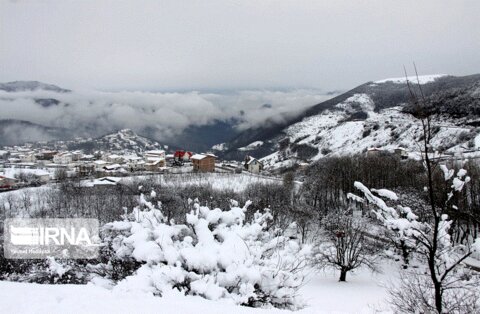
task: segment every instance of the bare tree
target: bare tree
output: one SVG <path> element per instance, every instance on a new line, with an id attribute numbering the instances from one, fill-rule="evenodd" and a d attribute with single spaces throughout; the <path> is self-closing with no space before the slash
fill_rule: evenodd
<path id="1" fill-rule="evenodd" d="M 323 219 L 324 226 L 321 235 L 317 241 L 315 258 L 321 267 L 328 266 L 332 266 L 340 271 L 339 281 L 346 281 L 347 274 L 348 272 L 361 266 L 365 266 L 375 271 L 375 254 L 378 250 L 378 246 L 373 238 L 367 237 L 367 231 L 368 225 L 365 220 L 351 216 L 345 213 L 332 212 Z"/>

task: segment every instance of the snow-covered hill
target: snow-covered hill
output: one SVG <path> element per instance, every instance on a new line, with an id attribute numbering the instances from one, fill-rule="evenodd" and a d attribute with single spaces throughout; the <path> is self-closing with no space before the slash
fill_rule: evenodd
<path id="1" fill-rule="evenodd" d="M 139 153 L 147 150 L 158 149 L 162 146 L 156 141 L 140 136 L 130 129 L 124 129 L 117 132 L 105 135 L 101 137 L 93 139 L 91 138 L 86 139 L 80 138 L 65 142 L 69 149 L 82 149 L 88 151 L 101 150 L 105 150 L 113 152 L 132 152 Z"/>
<path id="2" fill-rule="evenodd" d="M 245 139 L 249 144 L 260 140 L 264 143 L 259 150 L 248 151 L 256 157 L 261 157 L 267 168 L 287 167 L 295 163 L 317 160 L 325 156 L 346 155 L 365 152 L 370 148 L 378 148 L 389 150 L 401 147 L 413 154 L 419 150 L 418 143 L 422 135 L 419 121 L 407 112 L 409 95 L 405 77 L 401 79 L 387 79 L 367 83 L 339 96 L 311 108 L 302 117 L 279 129 L 270 128 L 261 131 L 253 130 L 257 137 L 249 138 L 247 133 Z M 480 149 L 480 76 L 458 77 L 439 75 L 420 76 L 418 79 L 428 100 L 429 109 L 436 113 L 433 123 L 435 132 L 433 140 L 434 147 L 443 152 L 474 151 Z M 246 146 L 241 142 L 225 144 L 237 152 Z M 416 77 L 407 79 L 418 89 Z M 265 152 L 266 147 L 271 152 Z"/>

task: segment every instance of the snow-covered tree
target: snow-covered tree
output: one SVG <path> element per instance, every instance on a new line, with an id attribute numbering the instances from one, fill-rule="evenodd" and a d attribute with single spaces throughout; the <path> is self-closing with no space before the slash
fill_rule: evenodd
<path id="1" fill-rule="evenodd" d="M 191 212 L 186 215 L 186 225 L 167 221 L 160 208 L 141 197 L 143 210 L 138 207 L 129 215 L 127 220 L 106 224 L 104 230 L 108 244 L 112 249 L 116 259 L 141 263 L 140 267 L 130 275 L 119 281 L 114 289 L 129 291 L 138 289 L 160 295 L 170 292 L 174 289 L 189 295 L 198 295 L 211 300 L 229 299 L 238 304 L 250 306 L 270 306 L 293 309 L 301 307 L 302 303 L 296 294 L 303 281 L 310 251 L 310 246 L 302 246 L 295 240 L 269 229 L 271 216 L 267 209 L 264 213 L 257 212 L 251 222 L 245 222 L 245 212 L 250 203 L 241 208 L 233 201 L 230 210 L 210 209 L 193 202 Z"/>
<path id="2" fill-rule="evenodd" d="M 457 208 L 451 201 L 456 193 L 460 192 L 470 180 L 464 169 L 460 169 L 455 175 L 454 171 L 443 165 L 439 168 L 443 171 L 445 181 L 451 189 L 448 193 L 445 204 L 438 207 L 433 199 L 430 200 L 431 212 L 431 218 L 420 222 L 417 215 L 413 213 L 412 209 L 398 205 L 394 208 L 387 205 L 383 199 L 374 195 L 373 191 L 380 195 L 391 199 L 396 197 L 393 192 L 385 190 L 370 190 L 359 182 L 355 182 L 355 187 L 362 192 L 366 200 L 375 207 L 373 211 L 378 219 L 383 223 L 386 228 L 396 233 L 395 240 L 411 248 L 415 248 L 415 254 L 425 269 L 416 270 L 409 270 L 410 274 L 403 277 L 401 283 L 403 289 L 394 289 L 393 295 L 394 303 L 397 307 L 404 300 L 411 299 L 403 293 L 407 291 L 419 293 L 422 295 L 416 295 L 417 301 L 418 311 L 435 310 L 439 313 L 461 313 L 457 309 L 475 306 L 462 303 L 462 300 L 452 296 L 460 293 L 464 295 L 463 301 L 470 301 L 474 299 L 475 290 L 467 289 L 472 286 L 470 280 L 476 280 L 475 276 L 465 276 L 465 271 L 462 263 L 473 253 L 480 250 L 480 240 L 471 239 L 468 245 L 454 245 L 449 232 L 452 223 L 445 211 Z M 422 286 L 412 290 L 413 285 L 409 280 L 422 281 Z M 428 193 L 432 189 L 431 185 L 425 189 Z M 425 270 L 428 275 L 426 279 L 421 277 L 425 277 Z M 449 291 L 455 291 L 454 295 Z"/>

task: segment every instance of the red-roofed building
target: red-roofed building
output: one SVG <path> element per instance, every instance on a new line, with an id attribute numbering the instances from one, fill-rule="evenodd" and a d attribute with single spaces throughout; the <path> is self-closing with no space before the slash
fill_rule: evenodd
<path id="1" fill-rule="evenodd" d="M 19 180 L 12 178 L 0 175 L 0 188 L 3 189 L 8 189 L 14 187 L 16 183 L 18 183 Z"/>
<path id="2" fill-rule="evenodd" d="M 174 155 L 175 162 L 176 161 L 189 161 L 190 159 L 193 155 L 193 153 L 188 151 L 178 150 L 177 150 Z"/>

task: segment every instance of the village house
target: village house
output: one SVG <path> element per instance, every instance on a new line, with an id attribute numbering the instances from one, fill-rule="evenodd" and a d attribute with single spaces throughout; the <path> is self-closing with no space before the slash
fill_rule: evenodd
<path id="1" fill-rule="evenodd" d="M 368 148 L 367 152 L 367 156 L 369 157 L 376 156 L 382 155 L 380 154 L 384 152 L 384 150 L 379 148 L 373 147 L 372 148 Z"/>
<path id="2" fill-rule="evenodd" d="M 93 187 L 100 188 L 105 188 L 114 187 L 120 184 L 121 184 L 122 180 L 124 180 L 120 177 L 116 177 L 108 176 L 106 177 L 102 177 L 94 179 L 87 180 L 83 180 L 81 183 L 81 187 L 88 188 L 95 188 Z"/>
<path id="3" fill-rule="evenodd" d="M 56 154 L 53 158 L 53 162 L 57 164 L 67 164 L 72 163 L 73 159 L 73 157 L 71 153 L 69 152 L 63 152 Z"/>
<path id="4" fill-rule="evenodd" d="M 257 159 L 251 156 L 246 155 L 248 156 L 245 157 L 244 167 L 246 170 L 250 172 L 255 174 L 259 174 L 262 169 L 263 171 L 263 163 L 261 162 Z"/>
<path id="5" fill-rule="evenodd" d="M 399 147 L 395 148 L 394 151 L 395 155 L 396 155 L 402 159 L 407 159 L 408 157 L 408 152 L 405 148 Z"/>
<path id="6" fill-rule="evenodd" d="M 87 186 L 93 187 L 106 186 L 115 186 L 119 184 L 122 180 L 122 178 L 116 177 L 101 177 L 103 178 L 99 178 L 87 183 Z"/>
<path id="7" fill-rule="evenodd" d="M 83 153 L 84 152 L 76 150 L 78 151 L 75 151 L 71 152 L 72 157 L 72 161 L 78 161 L 83 157 Z"/>
<path id="8" fill-rule="evenodd" d="M 115 154 L 111 154 L 106 157 L 106 161 L 110 162 L 111 163 L 122 163 L 124 160 L 123 156 L 122 156 Z"/>
<path id="9" fill-rule="evenodd" d="M 94 174 L 96 170 L 95 168 L 95 164 L 91 163 L 86 163 L 82 164 L 79 164 L 77 167 L 77 171 L 78 175 L 83 177 L 92 175 Z"/>
<path id="10" fill-rule="evenodd" d="M 199 172 L 214 172 L 215 170 L 215 164 L 216 156 L 212 154 L 196 154 L 190 157 L 193 166 L 193 170 Z"/>
<path id="11" fill-rule="evenodd" d="M 21 162 L 21 159 L 19 157 L 20 154 L 16 152 L 12 152 L 9 156 L 7 160 L 8 160 L 9 163 L 17 163 Z"/>
<path id="12" fill-rule="evenodd" d="M 146 171 L 154 171 L 152 172 L 161 171 L 165 166 L 165 158 L 151 157 L 147 157 L 144 166 Z"/>
<path id="13" fill-rule="evenodd" d="M 50 174 L 48 171 L 40 169 L 31 169 L 9 168 L 5 168 L 4 170 L 5 176 L 12 178 L 28 178 L 28 177 L 37 179 L 39 182 L 44 183 L 48 183 L 50 179 Z"/>
<path id="14" fill-rule="evenodd" d="M 113 164 L 109 165 L 105 165 L 103 168 L 104 171 L 107 172 L 123 172 L 124 170 L 120 164 Z"/>
<path id="15" fill-rule="evenodd" d="M 80 159 L 80 161 L 90 161 L 90 162 L 95 160 L 95 156 L 91 154 L 84 154 Z"/>
<path id="16" fill-rule="evenodd" d="M 94 160 L 95 171 L 102 171 L 105 166 L 109 164 L 109 163 L 103 160 L 96 160 L 95 162 Z"/>
<path id="17" fill-rule="evenodd" d="M 165 151 L 163 150 L 152 150 L 148 151 L 145 151 L 144 154 L 144 158 L 152 157 L 157 158 L 161 158 L 165 159 Z"/>
<path id="18" fill-rule="evenodd" d="M 127 171 L 128 170 L 132 172 L 137 171 L 141 171 L 145 169 L 145 162 L 141 157 L 135 156 L 126 156 L 125 159 L 127 167 Z"/>
<path id="19" fill-rule="evenodd" d="M 36 160 L 35 154 L 33 152 L 29 152 L 27 153 L 21 154 L 18 156 L 20 160 L 20 162 L 25 163 L 34 163 Z"/>
<path id="20" fill-rule="evenodd" d="M 175 163 L 174 154 L 166 154 L 166 163 L 168 166 L 172 166 Z"/>
<path id="21" fill-rule="evenodd" d="M 190 161 L 190 159 L 193 155 L 193 153 L 188 151 L 187 151 L 180 150 L 176 151 L 174 155 L 174 159 L 177 161 L 180 161 L 185 162 Z"/>
<path id="22" fill-rule="evenodd" d="M 150 171 L 159 171 L 166 166 L 165 151 L 163 150 L 149 150 L 151 151 L 147 151 L 144 153 L 145 165 L 145 170 Z"/>
<path id="23" fill-rule="evenodd" d="M 0 150 L 0 160 L 7 160 L 10 155 L 10 152 L 6 150 Z"/>
<path id="24" fill-rule="evenodd" d="M 12 178 L 6 176 L 0 175 L 0 189 L 10 189 L 14 187 L 19 181 L 18 179 Z"/>
<path id="25" fill-rule="evenodd" d="M 55 151 L 45 150 L 46 151 L 41 151 L 41 152 L 37 154 L 36 158 L 40 160 L 53 160 L 53 157 L 59 152 Z"/>

